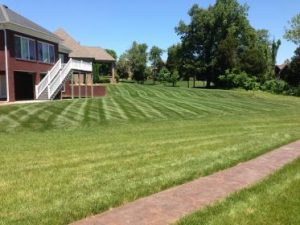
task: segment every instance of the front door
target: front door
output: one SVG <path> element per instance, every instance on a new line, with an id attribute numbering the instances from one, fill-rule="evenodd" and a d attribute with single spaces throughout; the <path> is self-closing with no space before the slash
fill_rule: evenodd
<path id="1" fill-rule="evenodd" d="M 0 75 L 0 99 L 7 98 L 7 94 L 6 83 L 6 76 L 4 75 Z"/>

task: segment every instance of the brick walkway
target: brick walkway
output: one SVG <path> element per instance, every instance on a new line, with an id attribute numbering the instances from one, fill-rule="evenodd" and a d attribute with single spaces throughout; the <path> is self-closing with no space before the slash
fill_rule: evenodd
<path id="1" fill-rule="evenodd" d="M 71 225 L 167 225 L 175 222 L 184 216 L 189 214 L 227 196 L 231 193 L 237 191 L 254 184 L 272 173 L 286 164 L 300 157 L 300 141 L 297 141 L 256 158 L 220 172 L 196 180 L 167 190 L 122 206 L 92 217 L 73 223 Z"/>

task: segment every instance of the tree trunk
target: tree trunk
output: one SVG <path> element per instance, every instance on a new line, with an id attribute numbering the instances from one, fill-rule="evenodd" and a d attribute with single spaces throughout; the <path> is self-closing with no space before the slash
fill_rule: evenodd
<path id="1" fill-rule="evenodd" d="M 211 79 L 209 77 L 206 82 L 206 88 L 210 88 L 211 86 Z"/>
<path id="2" fill-rule="evenodd" d="M 193 79 L 193 88 L 197 87 L 196 86 L 196 76 L 194 76 Z"/>

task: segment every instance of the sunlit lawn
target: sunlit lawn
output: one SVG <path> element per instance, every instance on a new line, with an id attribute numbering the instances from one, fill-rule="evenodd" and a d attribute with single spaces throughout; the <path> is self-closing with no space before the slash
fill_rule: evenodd
<path id="1" fill-rule="evenodd" d="M 109 94 L 106 98 L 59 101 L 39 104 L 7 106 L 0 107 L 0 224 L 65 224 L 159 191 L 234 165 L 254 157 L 281 145 L 300 138 L 300 99 L 255 92 L 210 90 L 165 87 L 148 85 L 123 84 L 123 85 L 108 86 Z"/>

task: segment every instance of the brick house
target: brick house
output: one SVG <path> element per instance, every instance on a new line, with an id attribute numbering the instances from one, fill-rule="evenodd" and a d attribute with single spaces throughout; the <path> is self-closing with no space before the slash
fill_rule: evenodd
<path id="1" fill-rule="evenodd" d="M 63 29 L 59 28 L 54 32 L 62 41 L 62 45 L 71 50 L 69 57 L 73 59 L 87 61 L 87 62 L 96 63 L 106 64 L 110 66 L 110 77 L 111 83 L 116 83 L 115 76 L 115 59 L 103 49 L 99 47 L 84 46 L 80 44 L 69 34 Z M 74 73 L 73 78 L 67 81 L 64 89 L 63 93 L 62 93 L 64 97 L 76 96 L 76 97 L 80 96 L 80 92 L 85 94 L 86 89 L 84 84 L 91 84 L 93 78 L 88 74 L 78 73 Z M 97 95 L 101 95 L 101 90 L 99 89 L 99 85 L 94 85 L 94 93 Z M 88 89 L 86 93 L 89 97 L 91 94 Z M 72 87 L 74 87 L 73 96 L 71 92 Z M 81 85 L 81 88 L 77 87 Z"/>
<path id="2" fill-rule="evenodd" d="M 60 37 L 44 28 L 13 11 L 4 5 L 0 5 L 0 100 L 10 102 L 19 100 L 44 99 L 53 99 L 60 95 L 65 85 L 65 81 L 73 80 L 74 74 L 83 74 L 87 77 L 92 80 L 92 63 L 90 60 L 80 59 L 69 57 L 72 50 L 65 45 Z M 89 91 L 89 97 L 94 95 L 94 89 L 92 81 L 87 85 L 87 78 L 85 79 L 85 94 Z M 95 93 L 99 95 L 105 94 L 105 87 L 97 87 Z M 72 93 L 75 92 L 73 86 Z"/>

